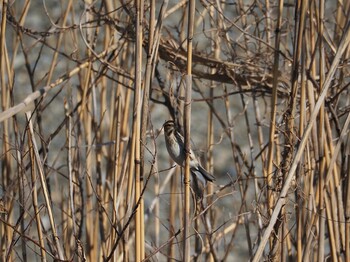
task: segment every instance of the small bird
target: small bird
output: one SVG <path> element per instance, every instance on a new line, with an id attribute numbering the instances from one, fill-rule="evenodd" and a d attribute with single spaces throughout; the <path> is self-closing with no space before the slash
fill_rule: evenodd
<path id="1" fill-rule="evenodd" d="M 184 138 L 176 128 L 173 120 L 168 120 L 163 124 L 164 129 L 164 133 L 167 150 L 172 159 L 179 165 L 183 167 L 185 163 L 185 156 L 186 158 L 185 149 Z M 192 177 L 192 187 L 195 193 L 197 198 L 202 199 L 204 190 L 206 186 L 207 181 L 213 182 L 216 178 L 203 168 L 192 150 L 191 150 L 189 155 L 190 159 L 190 170 Z"/>

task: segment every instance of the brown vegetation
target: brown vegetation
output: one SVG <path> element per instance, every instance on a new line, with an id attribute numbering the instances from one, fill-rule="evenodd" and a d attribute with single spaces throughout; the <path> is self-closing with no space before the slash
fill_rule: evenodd
<path id="1" fill-rule="evenodd" d="M 325 261 L 350 261 L 350 80 L 349 75 L 350 1 L 193 1 L 34 1 L 26 0 L 9 2 L 4 0 L 2 4 L 0 51 L 1 80 L 0 153 L 0 257 L 5 261 L 57 260 L 62 261 L 247 261 Z M 189 168 L 173 168 L 164 146 L 161 126 L 168 118 L 174 118 L 183 128 L 187 148 L 191 146 L 190 139 L 196 142 L 207 169 L 216 176 L 216 182 L 209 185 L 203 205 L 192 201 Z"/>

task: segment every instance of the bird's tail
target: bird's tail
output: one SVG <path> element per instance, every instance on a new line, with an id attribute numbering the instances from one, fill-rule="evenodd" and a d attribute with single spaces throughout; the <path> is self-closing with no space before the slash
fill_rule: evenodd
<path id="1" fill-rule="evenodd" d="M 203 175 L 206 180 L 211 182 L 215 181 L 215 177 L 212 175 L 207 171 L 200 165 L 198 165 L 198 169 L 201 174 Z"/>
<path id="2" fill-rule="evenodd" d="M 199 170 L 193 169 L 191 169 L 191 176 L 192 174 L 191 182 L 191 186 L 194 192 L 197 199 L 197 200 L 203 198 L 204 191 L 206 187 L 206 180 Z"/>

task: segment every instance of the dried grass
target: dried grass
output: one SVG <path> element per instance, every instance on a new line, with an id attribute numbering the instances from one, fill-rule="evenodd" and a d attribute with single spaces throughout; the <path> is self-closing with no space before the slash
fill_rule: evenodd
<path id="1" fill-rule="evenodd" d="M 137 0 L 133 2 L 94 1 L 70 2 L 3 1 L 0 39 L 1 79 L 0 145 L 1 151 L 0 256 L 3 261 L 73 261 L 242 261 L 246 260 L 309 261 L 350 261 L 350 84 L 349 79 L 350 3 L 345 1 L 299 1 L 295 2 L 244 1 L 224 2 L 189 1 L 175 3 Z M 188 147 L 195 141 L 206 166 L 217 178 L 216 184 L 209 184 L 202 209 L 197 209 L 191 195 L 189 169 L 173 168 L 164 147 L 161 126 L 167 118 L 174 118 L 183 128 Z"/>

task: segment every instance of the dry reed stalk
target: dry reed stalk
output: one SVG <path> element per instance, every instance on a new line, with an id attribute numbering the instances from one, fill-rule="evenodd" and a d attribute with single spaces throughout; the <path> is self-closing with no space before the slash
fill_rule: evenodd
<path id="1" fill-rule="evenodd" d="M 141 120 L 142 96 L 141 92 L 142 80 L 142 51 L 143 35 L 142 31 L 143 27 L 143 6 L 144 4 L 142 0 L 135 0 L 136 13 L 135 11 L 136 19 L 136 35 L 135 58 L 135 87 L 133 108 L 132 137 L 132 151 L 130 159 L 130 167 L 134 165 L 134 175 L 133 171 L 129 172 L 129 176 L 134 176 L 135 182 L 134 181 L 135 193 L 134 200 L 136 210 L 135 219 L 135 260 L 140 261 L 144 259 L 144 247 L 143 202 L 143 197 L 141 194 L 143 183 L 141 180 L 141 151 L 141 145 L 140 141 L 141 137 Z"/>
<path id="2" fill-rule="evenodd" d="M 141 175 L 144 176 L 145 174 L 145 159 L 146 135 L 149 119 L 149 112 L 150 93 L 152 84 L 152 80 L 154 76 L 155 66 L 156 65 L 155 60 L 157 56 L 158 49 L 161 33 L 160 35 L 163 20 L 166 9 L 167 9 L 168 1 L 163 1 L 156 25 L 155 20 L 155 8 L 156 10 L 155 0 L 151 1 L 149 23 L 149 34 L 147 55 L 146 72 L 145 70 L 144 90 L 142 107 L 141 126 Z M 159 237 L 160 229 L 159 220 L 155 219 L 156 246 L 159 246 Z M 157 180 L 155 184 L 155 195 L 159 194 L 159 181 L 157 176 Z M 159 218 L 159 202 L 157 202 L 155 210 L 155 216 Z M 142 214 L 144 214 L 144 210 L 142 205 Z M 145 221 L 140 222 L 145 226 Z M 143 188 L 143 183 L 140 187 Z M 142 178 L 141 181 L 142 182 L 144 178 Z M 158 254 L 155 256 L 158 257 Z"/>
<path id="3" fill-rule="evenodd" d="M 296 138 L 294 131 L 296 123 L 295 116 L 297 112 L 297 101 L 298 103 L 297 95 L 300 91 L 299 90 L 299 70 L 300 64 L 303 58 L 302 55 L 302 47 L 304 36 L 303 32 L 304 32 L 306 18 L 307 2 L 299 2 L 296 11 L 300 14 L 295 31 L 296 38 L 293 44 L 293 61 L 291 73 L 291 84 L 292 88 L 290 93 L 291 97 L 289 103 L 289 107 L 288 111 L 285 115 L 287 123 L 285 130 L 285 146 L 282 154 L 278 154 L 278 156 L 283 155 L 283 161 L 281 165 L 281 174 L 283 178 L 280 181 L 283 183 L 289 168 L 293 155 L 293 145 L 295 144 Z M 290 235 L 288 232 L 288 222 L 286 219 L 286 210 L 283 206 L 279 219 L 284 219 L 283 223 L 280 238 L 284 239 L 281 243 L 281 254 L 272 254 L 277 256 L 275 257 L 279 257 L 286 258 L 290 252 Z M 282 184 L 277 184 L 278 188 L 280 188 Z M 288 245 L 287 251 L 285 250 Z M 281 163 L 279 159 L 278 163 Z"/>
<path id="4" fill-rule="evenodd" d="M 323 102 L 320 107 L 319 113 L 318 126 L 318 134 L 319 156 L 316 156 L 320 162 L 318 173 L 319 174 L 318 187 L 318 208 L 319 218 L 318 223 L 319 229 L 318 242 L 318 246 L 319 244 L 317 257 L 318 261 L 324 261 L 325 252 L 324 248 L 325 240 L 326 207 L 326 200 L 327 196 L 324 190 L 325 184 L 325 179 L 326 159 L 325 155 L 327 151 L 325 147 L 325 132 L 324 128 L 325 110 Z M 324 52 L 323 39 L 318 39 L 319 65 L 319 84 L 320 92 L 324 81 L 324 62 L 325 56 Z M 324 31 L 323 29 L 324 9 L 324 1 L 320 1 L 318 13 L 316 11 L 316 18 L 318 18 L 318 26 L 317 30 L 319 35 L 323 35 Z"/>
<path id="5" fill-rule="evenodd" d="M 30 160 L 32 164 L 31 171 L 32 187 L 33 207 L 35 214 L 35 218 L 37 227 L 38 237 L 40 245 L 40 252 L 42 259 L 42 261 L 46 261 L 46 254 L 44 251 L 45 244 L 44 242 L 44 238 L 42 232 L 41 219 L 39 210 L 38 205 L 38 195 L 36 183 L 37 179 L 37 173 L 35 169 L 35 158 L 34 147 L 33 147 L 31 135 L 29 135 L 28 138 L 28 145 L 30 149 Z"/>
<path id="6" fill-rule="evenodd" d="M 345 229 L 345 244 L 344 248 L 345 252 L 345 258 L 347 262 L 350 258 L 350 148 L 348 143 L 348 147 L 346 150 L 347 164 L 347 171 L 348 169 L 347 175 L 346 188 L 346 192 L 345 196 L 346 196 L 345 211 L 346 221 L 345 219 L 346 224 Z M 350 134 L 348 134 L 348 142 L 350 141 Z"/>
<path id="7" fill-rule="evenodd" d="M 300 110 L 299 130 L 299 135 L 303 137 L 303 132 L 305 127 L 306 119 L 306 81 L 305 68 L 307 59 L 306 54 L 306 48 L 307 47 L 303 46 L 301 57 L 303 58 L 301 62 L 301 75 L 300 98 Z M 300 262 L 302 261 L 302 233 L 304 228 L 303 221 L 303 203 L 299 198 L 297 190 L 295 193 L 295 198 L 297 201 L 297 205 L 295 205 L 295 209 L 297 228 L 296 232 L 297 236 L 297 261 Z M 301 184 L 302 180 L 301 174 L 306 173 L 303 169 L 303 164 L 305 163 L 305 159 L 302 159 L 300 165 L 299 163 L 298 171 L 296 174 L 296 180 L 298 184 Z M 308 40 L 304 40 L 305 42 Z"/>
<path id="8" fill-rule="evenodd" d="M 88 235 L 87 244 L 87 257 L 92 260 L 96 260 L 96 248 L 93 243 L 95 239 L 94 233 L 95 223 L 95 214 L 90 211 L 94 210 L 93 185 L 91 184 L 93 180 L 90 176 L 94 173 L 93 164 L 93 153 L 92 148 L 88 148 L 86 154 L 86 178 L 85 182 L 86 194 L 86 201 L 87 202 L 83 203 L 85 212 L 85 229 Z M 91 115 L 89 112 L 92 106 L 91 96 L 86 95 L 89 89 L 90 91 L 90 85 L 91 63 L 85 71 L 82 77 L 83 88 L 82 101 L 83 106 L 81 111 L 79 115 L 81 123 L 83 123 L 82 127 L 83 127 L 85 136 L 84 143 L 89 146 L 93 145 L 92 128 L 92 124 L 91 124 L 93 120 Z"/>
<path id="9" fill-rule="evenodd" d="M 341 261 L 350 259 L 349 192 L 349 95 L 348 40 L 344 40 L 348 27 L 350 2 L 300 1 L 294 4 L 272 5 L 267 1 L 255 5 L 248 1 L 217 2 L 213 5 L 205 2 L 196 2 L 195 21 L 191 22 L 186 18 L 191 14 L 184 0 L 177 3 L 138 0 L 139 7 L 144 9 L 144 15 L 136 15 L 135 2 L 87 1 L 84 7 L 72 1 L 59 5 L 46 2 L 44 6 L 31 1 L 9 3 L 3 0 L 0 41 L 1 102 L 0 123 L 1 132 L 0 239 L 0 256 L 10 261 L 61 259 L 52 237 L 53 228 L 61 246 L 61 255 L 68 260 L 133 261 L 144 255 L 146 260 L 204 259 L 214 261 L 248 260 L 254 254 L 256 260 L 266 259 L 308 261 L 326 258 Z M 167 172 L 169 164 L 162 136 L 157 132 L 168 117 L 165 108 L 181 122 L 189 103 L 192 108 L 190 121 L 185 117 L 185 125 L 196 129 L 191 137 L 200 148 L 207 148 L 207 168 L 218 178 L 214 186 L 209 184 L 206 208 L 185 223 L 185 200 L 180 173 Z M 136 99 L 140 89 L 135 89 L 136 65 L 142 69 L 143 99 Z M 135 45 L 147 54 L 143 66 L 136 60 Z M 186 29 L 193 26 L 192 48 L 186 48 Z M 140 122 L 133 119 L 135 100 L 141 105 Z M 184 252 L 183 232 L 187 225 L 187 243 L 193 244 Z M 33 182 L 39 171 L 47 189 Z M 186 90 L 179 81 L 188 73 L 187 66 L 191 66 L 191 75 L 186 77 Z M 141 34 L 135 32 L 136 16 L 142 21 Z M 29 110 L 33 112 L 30 120 L 31 132 L 23 113 Z M 185 92 L 190 83 L 192 87 L 190 102 Z M 139 173 L 139 184 L 135 183 L 134 174 Z M 145 213 L 139 197 L 145 198 Z M 203 240 L 203 248 L 194 253 Z M 139 253 L 134 253 L 134 246 L 139 246 Z M 187 58 L 191 51 L 192 61 Z"/>
<path id="10" fill-rule="evenodd" d="M 110 236 L 108 246 L 109 251 L 113 245 L 113 241 L 117 238 L 117 233 L 114 229 L 118 224 L 118 211 L 119 209 L 116 202 L 118 198 L 118 184 L 119 180 L 118 178 L 118 174 L 121 174 L 121 169 L 118 163 L 119 157 L 121 154 L 120 148 L 121 146 L 121 132 L 120 128 L 121 116 L 121 106 L 122 104 L 120 96 L 114 96 L 116 105 L 115 104 L 116 109 L 112 112 L 116 112 L 113 118 L 113 127 L 111 130 L 110 137 L 111 141 L 115 141 L 115 145 L 113 149 L 113 154 L 111 154 L 111 168 L 108 170 L 111 170 L 110 175 L 110 181 L 112 181 L 112 205 L 111 209 L 112 213 L 112 218 Z M 117 257 L 117 251 L 113 256 L 114 261 Z"/>
<path id="11" fill-rule="evenodd" d="M 29 127 L 30 136 L 31 142 L 32 148 L 33 146 L 35 164 L 36 164 L 44 197 L 47 210 L 53 237 L 53 246 L 55 247 L 55 251 L 60 259 L 63 260 L 65 259 L 63 253 L 62 249 L 57 232 L 56 225 L 54 218 L 52 207 L 52 204 L 50 200 L 49 193 L 47 187 L 46 181 L 44 175 L 44 171 L 38 150 L 36 139 L 35 140 L 33 126 L 31 120 L 31 112 L 27 112 L 26 114 Z M 37 221 L 37 223 L 41 223 L 41 221 Z M 41 217 L 36 217 L 39 218 Z"/>
<path id="12" fill-rule="evenodd" d="M 190 136 L 191 114 L 192 81 L 192 54 L 195 17 L 195 1 L 192 0 L 188 2 L 187 39 L 187 67 L 185 79 L 185 91 L 184 114 L 184 119 L 183 123 L 184 129 L 185 151 L 186 151 L 184 179 L 184 215 L 183 219 L 184 223 L 183 242 L 183 261 L 190 262 L 190 240 L 189 236 L 190 222 L 190 158 L 189 154 L 191 146 L 190 143 Z"/>
<path id="13" fill-rule="evenodd" d="M 74 198 L 73 170 L 73 161 L 72 163 L 73 158 L 72 137 L 71 138 L 72 132 L 72 120 L 70 116 L 71 108 L 71 101 L 65 101 L 65 111 L 67 119 L 66 130 L 66 137 L 68 148 L 67 159 L 68 165 L 69 187 L 69 202 L 65 217 L 62 218 L 62 221 L 66 221 L 66 226 L 67 230 L 66 231 L 67 235 L 65 236 L 65 240 L 72 243 L 74 239 L 70 239 L 72 234 L 76 238 L 78 233 L 76 225 L 77 224 L 76 215 L 76 211 Z M 69 249 L 70 245 L 65 247 L 66 253 L 68 257 L 72 255 L 71 252 L 74 250 Z M 62 210 L 65 210 L 64 200 L 62 202 Z"/>
<path id="14" fill-rule="evenodd" d="M 275 45 L 274 48 L 275 48 L 273 68 L 273 83 L 271 101 L 271 114 L 270 121 L 271 125 L 269 130 L 268 153 L 267 157 L 266 180 L 268 189 L 267 190 L 267 209 L 270 216 L 272 213 L 272 209 L 275 201 L 272 193 L 273 181 L 273 164 L 275 145 L 276 116 L 277 94 L 278 74 L 279 62 L 280 30 L 282 19 L 283 5 L 283 1 L 279 1 L 279 5 L 278 16 L 276 27 Z M 270 244 L 271 246 L 272 239 L 270 239 Z"/>
<path id="15" fill-rule="evenodd" d="M 322 90 L 318 98 L 313 111 L 310 117 L 310 120 L 304 132 L 304 135 L 300 141 L 299 146 L 295 155 L 284 184 L 272 214 L 270 222 L 264 233 L 264 235 L 258 249 L 255 254 L 253 261 L 258 261 L 260 258 L 265 247 L 268 238 L 277 219 L 277 217 L 282 207 L 285 203 L 285 196 L 286 196 L 295 172 L 297 166 L 303 154 L 303 152 L 311 130 L 315 123 L 320 109 L 323 103 L 331 83 L 332 78 L 339 64 L 341 56 L 342 56 L 347 46 L 350 41 L 350 27 L 348 23 L 342 39 L 324 82 Z M 322 242 L 321 242 L 318 254 L 318 258 L 323 257 L 324 253 L 324 246 L 321 246 Z M 325 210 L 323 209 L 320 220 L 321 224 L 318 225 L 321 227 L 325 224 L 323 219 Z M 319 183 L 322 196 L 323 188 L 323 183 Z M 323 236 L 320 236 L 320 241 L 323 241 Z M 319 201 L 323 201 L 323 199 L 319 197 Z M 323 228 L 322 227 L 319 232 L 323 232 Z M 322 159 L 321 166 L 324 162 Z"/>
<path id="16" fill-rule="evenodd" d="M 129 170 L 133 167 L 130 163 L 130 159 L 132 152 L 130 149 L 131 141 L 129 137 L 130 133 L 128 124 L 129 118 L 129 113 L 132 107 L 132 103 L 131 98 L 132 93 L 130 89 L 128 89 L 125 96 L 125 104 L 123 110 L 122 122 L 121 127 L 121 135 L 128 138 L 128 144 L 122 143 L 121 148 L 121 152 L 124 152 L 124 155 L 120 154 L 119 162 L 122 167 L 120 174 L 120 185 L 119 183 L 120 190 L 118 190 L 120 193 L 117 199 L 118 202 L 123 200 L 121 208 L 116 207 L 119 212 L 119 217 L 124 218 L 122 225 L 124 228 L 127 224 L 128 219 L 131 215 L 131 211 L 132 205 L 129 203 L 133 203 L 132 194 L 132 180 L 133 176 L 128 176 Z M 128 226 L 123 237 L 123 247 L 122 245 L 124 259 L 127 261 L 129 258 L 129 247 L 128 243 L 129 237 L 129 228 Z M 129 52 L 125 52 L 125 60 L 127 60 L 127 55 L 129 55 Z M 135 69 L 133 66 L 131 69 L 131 73 L 135 73 Z M 131 47 L 129 45 L 127 51 L 130 51 Z M 125 191 L 126 193 L 124 197 Z"/>
<path id="17" fill-rule="evenodd" d="M 213 153 L 214 135 L 214 122 L 213 124 L 214 117 L 213 113 L 209 108 L 208 112 L 207 133 L 207 148 L 208 150 L 206 155 L 207 159 L 206 169 L 211 173 L 215 175 L 214 170 L 214 157 Z M 206 261 L 214 261 L 214 257 L 212 247 L 212 231 L 215 224 L 215 215 L 214 217 L 215 210 L 211 208 L 208 214 L 207 212 L 205 219 L 206 229 L 207 238 L 205 240 L 205 250 L 206 252 L 205 257 Z M 212 31 L 211 36 L 213 40 L 211 43 L 211 48 L 215 58 L 218 59 L 220 54 L 220 39 L 216 37 L 216 33 Z M 207 187 L 207 191 L 208 195 L 206 203 L 207 206 L 211 206 L 213 203 L 213 199 L 214 185 L 210 182 Z M 219 28 L 221 21 L 218 15 L 216 17 L 215 12 L 213 5 L 209 10 L 210 15 L 214 18 L 211 22 L 211 27 L 218 26 Z M 209 92 L 209 96 L 212 100 L 214 96 L 214 88 L 210 88 Z M 216 86 L 216 83 L 212 80 L 211 85 L 212 87 Z M 211 69 L 211 73 L 214 74 L 216 71 L 216 69 Z M 213 99 L 211 102 L 213 107 Z"/>
<path id="18" fill-rule="evenodd" d="M 1 32 L 0 37 L 0 66 L 1 100 L 1 108 L 3 112 L 10 107 L 10 91 L 13 87 L 13 81 L 12 83 L 13 74 L 10 68 L 6 45 L 5 41 L 6 39 L 6 25 L 7 27 L 6 15 L 8 4 L 9 3 L 5 0 L 2 6 Z M 10 254 L 6 254 L 6 248 L 11 245 L 10 241 L 13 237 L 13 231 L 9 228 L 1 225 L 1 232 L 2 234 L 0 240 L 0 256 L 4 258 L 7 257 L 10 259 L 13 251 L 11 249 L 9 253 Z M 11 160 L 9 155 L 5 153 L 5 155 L 1 160 L 1 183 L 4 188 L 8 186 L 11 179 Z M 9 121 L 5 121 L 3 126 L 2 133 L 2 152 L 9 152 L 10 148 L 10 142 L 9 135 L 11 131 L 9 124 Z M 12 201 L 5 196 L 4 196 L 2 200 L 6 211 L 12 209 Z M 7 215 L 7 219 L 11 224 L 13 221 L 13 216 L 11 213 Z M 7 82 L 6 79 L 6 75 L 12 79 Z"/>

